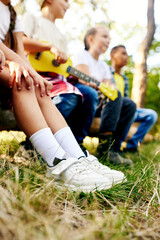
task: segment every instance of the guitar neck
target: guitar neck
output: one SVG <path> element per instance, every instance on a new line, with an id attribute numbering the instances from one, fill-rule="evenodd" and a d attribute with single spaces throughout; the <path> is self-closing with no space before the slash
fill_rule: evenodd
<path id="1" fill-rule="evenodd" d="M 98 87 L 100 84 L 100 82 L 93 78 L 89 76 L 74 68 L 70 66 L 69 65 L 66 71 L 70 74 L 78 78 L 87 82 L 94 82 Z"/>

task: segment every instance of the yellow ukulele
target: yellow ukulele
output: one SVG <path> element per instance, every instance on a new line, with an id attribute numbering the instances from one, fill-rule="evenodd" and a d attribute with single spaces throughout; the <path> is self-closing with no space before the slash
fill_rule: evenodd
<path id="1" fill-rule="evenodd" d="M 36 71 L 43 72 L 54 72 L 58 74 L 62 74 L 64 77 L 68 77 L 70 75 L 74 76 L 87 82 L 94 82 L 98 87 L 103 94 L 109 98 L 114 101 L 117 98 L 118 94 L 117 90 L 112 86 L 111 86 L 106 83 L 100 82 L 93 78 L 83 73 L 72 67 L 72 61 L 69 57 L 66 63 L 60 64 L 55 60 L 55 56 L 49 51 L 42 51 L 44 52 L 39 52 L 35 54 L 29 54 L 29 60 L 32 66 Z"/>

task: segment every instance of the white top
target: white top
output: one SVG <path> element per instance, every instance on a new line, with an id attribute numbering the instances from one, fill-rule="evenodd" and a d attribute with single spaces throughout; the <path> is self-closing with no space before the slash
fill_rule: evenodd
<path id="1" fill-rule="evenodd" d="M 7 33 L 9 29 L 10 23 L 10 12 L 8 6 L 4 5 L 0 0 L 0 42 L 2 42 L 4 40 Z M 15 24 L 15 30 L 14 28 L 13 32 L 23 32 L 23 29 L 21 24 L 17 16 Z"/>
<path id="2" fill-rule="evenodd" d="M 26 35 L 27 36 L 36 40 L 46 41 L 55 46 L 67 54 L 67 41 L 65 37 L 59 30 L 56 26 L 55 23 L 52 22 L 46 18 L 40 16 L 36 17 L 30 13 L 26 13 L 23 15 L 22 22 L 24 28 L 24 32 Z"/>
<path id="3" fill-rule="evenodd" d="M 105 62 L 101 60 L 97 60 L 92 57 L 92 56 L 88 51 L 84 50 L 83 50 L 73 57 L 73 64 L 75 68 L 77 65 L 84 64 L 88 66 L 90 74 L 92 77 L 101 82 L 105 79 L 111 79 L 111 75 L 109 67 Z"/>

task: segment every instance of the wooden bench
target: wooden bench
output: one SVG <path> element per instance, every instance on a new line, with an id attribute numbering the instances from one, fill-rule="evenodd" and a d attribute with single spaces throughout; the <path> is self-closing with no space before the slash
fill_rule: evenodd
<path id="1" fill-rule="evenodd" d="M 12 110 L 6 110 L 2 109 L 1 104 L 0 107 L 0 131 L 5 130 L 20 130 L 18 126 Z M 99 133 L 100 122 L 100 118 L 94 118 L 90 131 L 88 135 L 91 137 L 98 137 Z M 127 139 L 131 138 L 131 137 L 136 131 L 139 125 L 139 123 L 133 123 L 131 127 L 128 134 Z M 144 141 L 149 141 L 153 140 L 153 138 L 151 134 L 146 134 Z"/>
<path id="2" fill-rule="evenodd" d="M 12 110 L 4 110 L 1 106 L 0 104 L 0 131 L 5 130 L 19 130 L 17 123 Z"/>
<path id="3" fill-rule="evenodd" d="M 100 118 L 94 118 L 93 122 L 91 126 L 91 128 L 89 134 L 90 137 L 98 137 L 99 133 L 100 123 Z M 135 132 L 136 132 L 138 127 L 140 123 L 136 123 L 138 122 L 134 123 L 131 126 L 127 136 L 126 140 L 132 137 Z M 153 136 L 151 134 L 147 133 L 145 136 L 144 141 L 147 141 L 145 142 L 153 140 Z"/>

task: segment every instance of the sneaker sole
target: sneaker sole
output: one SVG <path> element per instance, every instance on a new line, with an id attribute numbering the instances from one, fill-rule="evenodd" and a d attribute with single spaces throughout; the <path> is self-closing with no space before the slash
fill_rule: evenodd
<path id="1" fill-rule="evenodd" d="M 119 180 L 113 182 L 113 186 L 121 183 L 127 182 L 127 178 L 125 176 L 123 179 Z"/>
<path id="2" fill-rule="evenodd" d="M 73 191 L 78 191 L 87 193 L 92 192 L 106 190 L 111 188 L 112 186 L 112 184 L 108 185 L 104 184 L 105 185 L 93 186 L 78 186 L 72 185 L 68 183 L 64 183 L 64 187 L 65 186 Z"/>
<path id="3" fill-rule="evenodd" d="M 58 178 L 57 179 L 53 177 L 53 175 L 49 173 L 46 173 L 46 177 L 50 179 L 55 179 L 55 182 L 57 185 L 64 186 L 73 191 L 77 191 L 86 192 L 86 193 L 88 192 L 92 192 L 105 190 L 110 189 L 113 185 L 112 183 L 108 184 L 101 184 L 97 186 L 76 186 L 72 184 L 67 183 Z"/>

